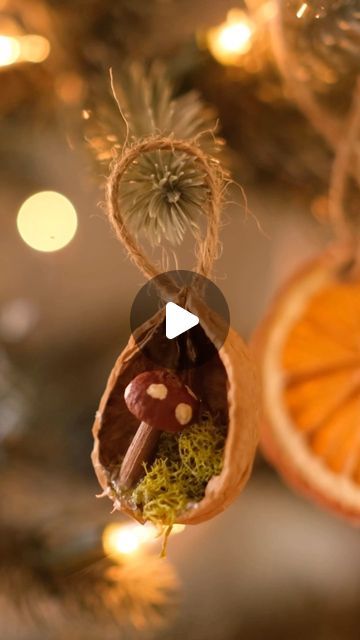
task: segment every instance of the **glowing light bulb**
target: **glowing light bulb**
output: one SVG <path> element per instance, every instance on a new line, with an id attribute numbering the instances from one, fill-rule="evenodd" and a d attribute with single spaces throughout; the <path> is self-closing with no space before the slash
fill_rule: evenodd
<path id="1" fill-rule="evenodd" d="M 233 53 L 241 53 L 248 49 L 248 44 L 252 33 L 250 28 L 247 24 L 239 22 L 239 23 L 232 24 L 226 27 L 219 32 L 218 40 L 220 48 L 226 52 Z"/>
<path id="2" fill-rule="evenodd" d="M 22 239 L 31 247 L 39 251 L 48 252 L 56 251 L 66 246 L 73 238 L 76 232 L 77 226 L 77 215 L 75 209 L 70 201 L 64 196 L 59 193 L 51 191 L 45 191 L 34 194 L 24 202 L 19 211 L 17 218 L 17 228 Z"/>
<path id="3" fill-rule="evenodd" d="M 21 53 L 21 49 L 20 44 L 17 38 L 3 35 L 0 35 L 0 66 L 8 66 L 17 62 L 20 57 Z"/>
<path id="4" fill-rule="evenodd" d="M 110 524 L 105 529 L 103 533 L 103 547 L 106 554 L 110 556 L 118 557 L 135 553 L 142 545 L 155 539 L 157 534 L 155 528 L 150 525 L 128 524 L 124 525 L 118 524 Z"/>
<path id="5" fill-rule="evenodd" d="M 132 555 L 139 551 L 141 547 L 158 539 L 159 534 L 156 528 L 149 523 L 145 525 L 135 524 L 130 523 L 128 524 L 111 524 L 105 527 L 102 538 L 103 547 L 105 554 L 115 558 L 121 559 L 125 555 Z M 181 532 L 185 529 L 185 525 L 175 524 L 172 529 L 171 534 L 176 534 Z"/>
<path id="6" fill-rule="evenodd" d="M 244 12 L 236 10 L 232 10 L 228 14 L 225 22 L 215 28 L 209 30 L 207 37 L 207 41 L 209 49 L 212 54 L 221 64 L 228 65 L 233 65 L 238 64 L 239 58 L 250 50 L 252 43 L 253 30 L 253 25 Z"/>

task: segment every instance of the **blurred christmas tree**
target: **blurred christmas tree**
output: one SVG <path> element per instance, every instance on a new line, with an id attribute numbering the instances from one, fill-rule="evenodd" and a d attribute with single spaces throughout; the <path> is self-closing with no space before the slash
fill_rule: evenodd
<path id="1" fill-rule="evenodd" d="M 3 632 L 6 638 L 29 638 L 38 628 L 58 639 L 78 628 L 77 638 L 97 638 L 99 633 L 107 633 L 106 637 L 132 637 L 132 631 L 144 629 L 151 630 L 167 621 L 174 608 L 177 589 L 177 579 L 170 564 L 140 547 L 141 538 L 137 538 L 136 525 L 116 524 L 110 525 L 115 529 L 110 542 L 106 544 L 106 522 L 93 507 L 93 499 L 85 485 L 77 485 L 75 492 L 72 482 L 63 476 L 59 480 L 18 462 L 9 469 L 2 469 L 0 497 L 2 508 L 0 523 L 0 607 Z M 154 536 L 154 532 L 147 531 L 149 542 Z M 72 495 L 71 505 L 67 506 L 69 491 Z"/>

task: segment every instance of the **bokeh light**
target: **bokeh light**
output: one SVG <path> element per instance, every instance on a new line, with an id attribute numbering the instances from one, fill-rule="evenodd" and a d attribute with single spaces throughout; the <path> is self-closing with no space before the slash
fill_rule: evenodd
<path id="1" fill-rule="evenodd" d="M 55 92 L 61 101 L 69 105 L 73 105 L 81 102 L 84 98 L 86 91 L 85 85 L 79 74 L 72 72 L 65 72 L 58 74 L 58 75 L 55 81 Z"/>
<path id="2" fill-rule="evenodd" d="M 121 559 L 124 555 L 132 555 L 139 551 L 141 547 L 158 539 L 159 535 L 158 530 L 151 524 L 142 525 L 134 523 L 122 524 L 114 524 L 107 525 L 104 530 L 102 540 L 105 554 L 115 558 Z M 182 532 L 185 528 L 185 525 L 175 524 L 172 529 L 171 535 Z"/>
<path id="3" fill-rule="evenodd" d="M 115 524 L 111 524 L 106 527 L 103 533 L 103 546 L 105 554 L 114 557 L 120 557 L 124 555 L 132 554 L 139 550 L 142 545 L 155 539 L 155 531 L 153 527 L 149 526 L 142 526 L 138 524 L 129 523 L 124 525 Z"/>
<path id="4" fill-rule="evenodd" d="M 33 34 L 18 36 L 0 35 L 0 67 L 9 66 L 16 63 L 26 62 L 35 63 L 40 63 L 48 58 L 50 51 L 50 44 L 48 39 L 42 36 Z"/>
<path id="5" fill-rule="evenodd" d="M 20 57 L 21 53 L 21 49 L 20 44 L 17 38 L 3 35 L 0 35 L 0 67 L 5 66 L 11 65 L 18 61 Z"/>
<path id="6" fill-rule="evenodd" d="M 19 211 L 17 218 L 17 227 L 20 235 L 24 242 L 34 249 L 45 252 L 51 252 L 56 251 L 66 246 L 73 238 L 76 232 L 77 226 L 77 216 L 75 208 L 72 204 L 66 197 L 59 193 L 51 191 L 45 191 L 34 194 L 24 202 Z"/>
<path id="7" fill-rule="evenodd" d="M 0 337 L 7 342 L 18 342 L 25 338 L 32 330 L 35 327 L 39 317 L 39 310 L 33 301 L 29 299 L 16 297 L 5 302 L 0 306 Z"/>
<path id="8" fill-rule="evenodd" d="M 19 39 L 20 41 L 21 59 L 28 62 L 36 63 L 40 63 L 47 59 L 49 55 L 50 51 L 50 45 L 49 41 L 45 37 L 38 35 L 33 34 L 23 36 Z"/>
<path id="9" fill-rule="evenodd" d="M 252 42 L 253 31 L 253 27 L 252 23 L 244 12 L 234 9 L 229 12 L 225 22 L 216 27 L 209 30 L 207 36 L 207 42 L 209 50 L 217 61 L 225 65 L 235 65 L 239 63 L 239 58 L 250 50 Z"/>
<path id="10" fill-rule="evenodd" d="M 309 8 L 308 3 L 304 2 L 305 3 L 302 3 L 296 14 L 296 17 L 300 19 L 301 18 L 302 18 L 308 9 Z"/>

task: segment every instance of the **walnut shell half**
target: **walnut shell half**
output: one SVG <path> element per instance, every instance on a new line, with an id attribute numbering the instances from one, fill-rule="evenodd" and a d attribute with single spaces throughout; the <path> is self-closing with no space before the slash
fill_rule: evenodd
<path id="1" fill-rule="evenodd" d="M 254 367 L 243 341 L 231 327 L 225 341 L 216 351 L 221 319 L 193 295 L 186 302 L 187 309 L 200 317 L 200 324 L 191 331 L 193 338 L 190 350 L 195 360 L 197 351 L 208 347 L 214 354 L 205 364 L 176 372 L 203 402 L 212 415 L 222 424 L 228 424 L 222 472 L 208 482 L 204 497 L 200 502 L 190 507 L 178 517 L 177 522 L 185 524 L 196 524 L 211 518 L 224 510 L 235 498 L 246 483 L 251 471 L 258 441 L 259 409 L 260 405 L 258 382 Z M 105 493 L 114 500 L 114 507 L 126 512 L 140 522 L 144 521 L 140 511 L 135 512 L 124 499 L 119 500 L 114 492 L 121 462 L 139 425 L 135 417 L 129 413 L 124 400 L 124 391 L 129 382 L 141 372 L 158 368 L 158 364 L 148 359 L 139 348 L 132 335 L 127 345 L 117 360 L 111 373 L 97 413 L 93 429 L 94 441 L 92 460 L 97 477 Z M 162 350 L 167 353 L 168 365 L 173 367 L 184 346 L 183 342 L 165 338 L 163 310 L 139 328 L 137 339 L 158 352 Z"/>

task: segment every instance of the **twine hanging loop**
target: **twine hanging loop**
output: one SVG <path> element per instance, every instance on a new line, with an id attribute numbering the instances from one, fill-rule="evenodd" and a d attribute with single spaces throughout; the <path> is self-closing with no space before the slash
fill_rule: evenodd
<path id="1" fill-rule="evenodd" d="M 196 263 L 194 267 L 194 271 L 206 277 L 210 276 L 214 262 L 219 254 L 219 231 L 222 199 L 225 183 L 224 175 L 216 161 L 202 150 L 195 140 L 178 140 L 171 137 L 153 136 L 138 141 L 124 149 L 121 155 L 114 160 L 107 187 L 107 202 L 108 216 L 117 236 L 127 251 L 130 258 L 148 279 L 158 276 L 161 272 L 157 266 L 152 263 L 126 224 L 121 212 L 121 204 L 119 195 L 121 181 L 130 165 L 136 161 L 142 154 L 155 151 L 168 151 L 184 153 L 194 158 L 200 165 L 204 173 L 204 183 L 208 191 L 208 196 L 205 213 L 207 218 L 207 226 L 205 236 L 195 232 L 195 247 Z"/>

